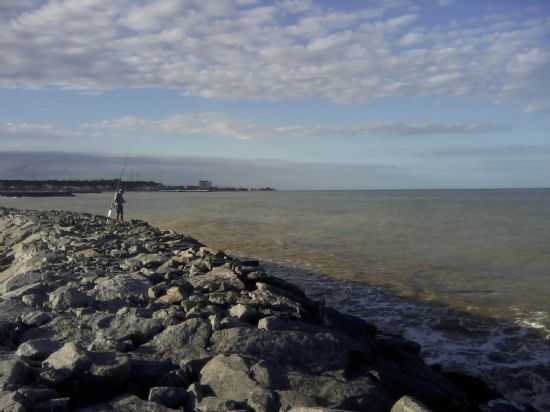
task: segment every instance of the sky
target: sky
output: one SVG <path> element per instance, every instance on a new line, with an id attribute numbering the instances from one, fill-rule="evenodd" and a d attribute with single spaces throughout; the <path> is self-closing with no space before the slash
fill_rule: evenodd
<path id="1" fill-rule="evenodd" d="M 550 187 L 550 0 L 138 0 L 0 0 L 0 178 L 117 178 L 124 162 L 126 179 L 158 180 L 168 184 L 192 184 L 203 178 L 213 180 L 216 185 L 273 186 L 279 189 L 382 189 Z"/>

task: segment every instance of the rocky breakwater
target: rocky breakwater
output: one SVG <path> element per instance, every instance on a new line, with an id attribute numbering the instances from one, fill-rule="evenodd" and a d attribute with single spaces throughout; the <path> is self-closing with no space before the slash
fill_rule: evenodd
<path id="1" fill-rule="evenodd" d="M 426 365 L 419 357 L 420 346 L 397 336 L 379 334 L 375 326 L 312 301 L 298 287 L 265 273 L 257 261 L 240 259 L 209 248 L 186 235 L 156 229 L 139 220 L 116 226 L 103 217 L 65 212 L 20 211 L 0 208 L 0 411 L 205 411 L 282 411 L 307 412 L 337 410 L 378 412 L 423 411 L 476 411 L 481 401 Z"/>

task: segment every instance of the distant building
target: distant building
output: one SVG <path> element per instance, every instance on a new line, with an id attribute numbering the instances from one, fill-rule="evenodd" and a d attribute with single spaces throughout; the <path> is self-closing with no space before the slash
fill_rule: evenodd
<path id="1" fill-rule="evenodd" d="M 212 187 L 212 181 L 208 180 L 200 180 L 199 183 L 199 188 L 202 190 L 210 190 Z"/>

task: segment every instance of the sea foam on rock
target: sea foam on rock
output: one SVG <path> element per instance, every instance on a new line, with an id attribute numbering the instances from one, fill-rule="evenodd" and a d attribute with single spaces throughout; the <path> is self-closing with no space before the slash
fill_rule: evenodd
<path id="1" fill-rule="evenodd" d="M 479 406 L 477 400 L 419 359 L 420 346 L 397 336 L 380 334 L 374 325 L 309 299 L 301 289 L 286 281 L 266 274 L 258 261 L 240 259 L 209 248 L 183 234 L 157 229 L 137 220 L 115 226 L 104 217 L 59 211 L 39 212 L 0 208 L 0 410 L 5 411 L 201 411 L 311 412 L 348 411 L 476 411 Z"/>

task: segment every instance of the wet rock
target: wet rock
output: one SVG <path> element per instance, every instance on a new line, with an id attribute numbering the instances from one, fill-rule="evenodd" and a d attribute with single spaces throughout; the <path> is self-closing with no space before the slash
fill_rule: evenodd
<path id="1" fill-rule="evenodd" d="M 187 393 L 184 388 L 170 387 L 153 387 L 149 392 L 148 401 L 160 404 L 169 408 L 175 409 L 184 405 L 187 399 Z"/>

